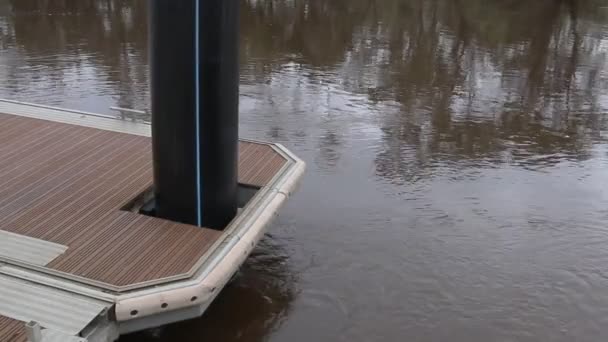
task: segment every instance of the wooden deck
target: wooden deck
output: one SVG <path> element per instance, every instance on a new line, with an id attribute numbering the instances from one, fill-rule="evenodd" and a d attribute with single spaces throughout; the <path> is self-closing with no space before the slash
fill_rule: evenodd
<path id="1" fill-rule="evenodd" d="M 0 342 L 27 342 L 27 340 L 24 323 L 25 323 L 2 316 L 0 316 Z"/>
<path id="2" fill-rule="evenodd" d="M 120 287 L 173 277 L 189 272 L 223 232 L 167 221 L 120 210 L 133 198 L 150 187 L 152 183 L 151 153 L 150 138 L 42 120 L 27 118 L 0 113 L 0 230 L 60 245 L 67 246 L 66 251 L 44 266 L 48 269 L 115 287 Z M 264 187 L 288 161 L 269 145 L 247 142 L 240 142 L 239 179 L 241 183 Z M 0 325 L 0 342 L 3 335 Z"/>

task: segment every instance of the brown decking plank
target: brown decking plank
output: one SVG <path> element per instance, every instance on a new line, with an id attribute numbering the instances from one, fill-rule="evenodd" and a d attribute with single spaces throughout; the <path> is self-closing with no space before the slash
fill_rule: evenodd
<path id="1" fill-rule="evenodd" d="M 143 243 L 141 238 L 142 234 L 147 232 L 150 235 L 162 238 L 165 232 L 169 227 L 169 223 L 165 221 L 148 218 L 135 217 L 130 219 L 136 224 L 130 226 L 126 233 L 118 236 L 114 236 L 110 239 L 105 241 L 101 249 L 101 253 L 98 251 L 95 258 L 86 260 L 80 264 L 79 268 L 75 268 L 74 271 L 87 276 L 94 276 L 94 273 L 100 265 L 102 270 L 106 269 L 105 265 L 116 265 L 112 262 L 120 263 L 120 260 L 124 258 L 130 262 L 134 260 L 133 258 L 125 258 L 125 256 L 130 256 L 132 252 L 136 252 L 139 246 L 149 246 Z M 161 235 L 155 234 L 155 230 L 162 231 Z M 101 273 L 100 277 L 106 273 Z"/>
<path id="2" fill-rule="evenodd" d="M 28 211 L 21 213 L 19 217 L 14 218 L 10 221 L 19 226 L 23 226 L 27 223 L 29 232 L 33 229 L 33 225 L 39 226 L 41 224 L 45 224 L 47 228 L 52 223 L 51 219 L 58 216 L 64 217 L 77 209 L 76 203 L 85 201 L 88 194 L 106 184 L 106 182 L 99 182 L 99 184 L 87 187 L 88 184 L 94 183 L 98 176 L 103 178 L 106 174 L 112 173 L 118 169 L 124 168 L 124 164 L 116 163 L 115 167 L 101 174 L 95 174 L 95 170 L 74 182 L 64 187 L 58 188 L 50 194 L 43 196 L 34 198 L 35 206 L 31 207 Z M 123 173 L 117 173 L 114 175 L 121 176 L 126 175 Z M 22 233 L 27 233 L 27 230 Z"/>
<path id="3" fill-rule="evenodd" d="M 48 265 L 55 269 L 66 272 L 77 273 L 80 267 L 87 266 L 90 260 L 98 260 L 105 252 L 105 248 L 115 239 L 121 238 L 124 234 L 116 234 L 123 231 L 129 232 L 134 225 L 138 223 L 138 220 L 134 220 L 127 212 L 120 212 L 99 222 L 99 225 L 104 228 L 93 230 L 84 230 L 85 234 L 81 235 L 81 243 L 72 245 L 66 253 L 70 253 L 64 257 L 56 259 Z"/>
<path id="4" fill-rule="evenodd" d="M 18 118 L 15 124 L 11 126 L 7 129 L 0 132 L 3 135 L 0 138 L 0 142 L 4 148 L 6 143 L 10 141 L 14 143 L 18 143 L 21 140 L 29 138 L 29 135 L 24 135 L 24 129 L 31 134 L 37 134 L 37 128 L 48 124 L 44 122 L 39 120 L 34 123 L 28 120 L 22 120 Z M 0 148 L 1 152 L 3 148 Z M 3 121 L 3 123 L 7 121 Z"/>
<path id="5" fill-rule="evenodd" d="M 19 117 L 15 116 L 11 116 L 11 117 L 3 121 L 3 125 L 1 126 L 0 127 L 0 142 L 1 142 L 5 139 L 4 137 L 11 133 L 14 128 L 14 127 L 27 123 L 19 119 Z"/>
<path id="6" fill-rule="evenodd" d="M 25 205 L 37 203 L 44 200 L 49 200 L 49 196 L 60 188 L 73 184 L 75 180 L 79 180 L 99 171 L 104 161 L 103 157 L 95 161 L 89 162 L 88 158 L 97 156 L 97 151 L 81 158 L 82 160 L 75 164 L 68 163 L 62 167 L 57 166 L 57 169 L 45 175 L 44 170 L 35 174 L 41 180 L 32 184 L 27 184 L 27 179 L 23 179 L 17 182 L 17 186 L 13 192 L 12 196 L 4 195 L 3 200 L 0 200 L 0 214 L 7 222 L 12 217 L 17 218 L 15 214 L 21 214 L 23 213 L 14 209 L 16 207 L 29 208 L 29 210 L 36 210 L 39 206 Z M 8 209 L 5 206 L 6 202 L 12 206 Z M 113 150 L 108 149 L 106 155 Z M 80 155 L 76 153 L 76 158 Z"/>
<path id="7" fill-rule="evenodd" d="M 247 157 L 242 159 L 239 165 L 239 179 L 241 183 L 259 186 L 267 184 L 279 171 L 288 161 L 274 150 L 272 147 L 265 145 L 257 145 L 254 150 L 249 152 Z"/>
<path id="8" fill-rule="evenodd" d="M 247 156 L 248 151 L 251 149 L 254 144 L 243 142 L 242 141 L 239 145 L 239 158 L 238 156 L 239 162 L 243 160 L 243 158 Z"/>
<path id="9" fill-rule="evenodd" d="M 244 173 L 244 172 L 248 170 L 243 166 L 248 165 L 260 159 L 260 155 L 263 154 L 264 150 L 261 146 L 256 145 L 258 144 L 254 144 L 248 143 L 252 145 L 251 146 L 249 150 L 247 151 L 246 155 L 239 159 L 239 178 L 240 180 L 240 175 Z"/>
<path id="10" fill-rule="evenodd" d="M 35 164 L 40 159 L 37 159 L 35 153 L 41 154 L 46 149 L 56 148 L 58 140 L 67 141 L 70 137 L 70 131 L 69 127 L 44 126 L 42 130 L 30 132 L 32 134 L 21 134 L 18 140 L 12 141 L 11 143 L 5 144 L 2 153 L 7 166 L 13 166 L 16 160 L 17 161 L 23 162 L 29 159 Z M 47 157 L 52 157 L 52 154 L 48 154 Z M 31 135 L 35 137 L 32 138 L 28 137 Z M 28 156 L 28 158 L 23 158 L 23 156 Z"/>
<path id="11" fill-rule="evenodd" d="M 174 246 L 179 246 L 180 242 L 187 241 L 191 239 L 195 239 L 197 236 L 196 232 L 192 231 L 192 235 L 186 233 L 188 228 L 171 225 L 170 235 L 164 239 L 159 239 L 151 244 L 146 246 L 137 246 L 141 250 L 133 263 L 119 272 L 115 276 L 119 284 L 125 284 L 127 279 L 131 279 L 133 283 L 138 283 L 144 281 L 152 271 L 150 263 L 164 263 L 164 257 L 169 253 L 177 254 L 185 257 L 184 253 L 176 253 L 180 251 Z M 150 259 L 150 251 L 157 253 L 156 258 Z M 214 231 L 210 230 L 209 235 L 215 236 Z M 142 269 L 137 273 L 138 268 Z M 145 253 L 146 249 L 149 252 Z"/>
<path id="12" fill-rule="evenodd" d="M 0 229 L 69 246 L 67 251 L 49 264 L 47 268 L 116 286 L 125 286 L 182 275 L 190 271 L 220 236 L 223 232 L 148 217 L 120 210 L 124 205 L 152 185 L 151 147 L 150 138 L 10 115 L 0 114 L 0 185 Z M 252 142 L 239 142 L 239 182 L 264 187 L 287 161 L 270 146 Z"/>
<path id="13" fill-rule="evenodd" d="M 125 253 L 120 254 L 116 253 L 103 262 L 97 265 L 89 267 L 86 274 L 94 278 L 102 278 L 108 274 L 115 274 L 126 266 L 120 264 L 119 260 L 135 260 L 135 257 L 140 253 L 136 248 L 132 248 Z M 167 222 L 162 222 L 158 220 L 153 221 L 146 218 L 148 222 L 141 224 L 138 234 L 133 236 L 136 238 L 141 238 L 138 244 L 144 246 L 150 246 L 154 240 L 164 239 L 170 233 L 170 229 L 165 229 L 159 234 L 154 234 L 154 229 L 161 229 L 167 227 Z"/>
<path id="14" fill-rule="evenodd" d="M 252 166 L 247 172 L 244 176 L 248 181 L 254 183 L 257 181 L 265 179 L 265 177 L 259 177 L 262 175 L 266 175 L 268 170 L 273 170 L 278 167 L 279 169 L 285 162 L 283 158 L 274 159 L 274 151 L 270 151 L 267 155 L 266 153 L 264 160 Z M 275 175 L 276 171 L 272 174 Z"/>
<path id="15" fill-rule="evenodd" d="M 0 189 L 4 188 L 6 184 L 13 184 L 13 186 L 19 186 L 14 181 L 19 179 L 23 182 L 29 182 L 28 185 L 32 187 L 39 183 L 49 181 L 46 179 L 55 174 L 60 172 L 61 168 L 65 168 L 78 161 L 82 162 L 83 158 L 78 158 L 72 151 L 78 147 L 75 145 L 65 150 L 63 150 L 58 153 L 54 154 L 50 151 L 46 150 L 41 150 L 40 154 L 48 156 L 46 160 L 38 161 L 37 165 L 41 167 L 33 168 L 32 165 L 27 163 L 27 160 L 20 160 L 21 164 L 14 165 L 13 169 L 0 174 L 2 178 L 2 183 L 0 183 Z M 41 173 L 45 175 L 45 178 L 40 178 Z M 11 188 L 6 188 L 2 191 L 7 191 Z"/>
<path id="16" fill-rule="evenodd" d="M 251 177 L 251 174 L 257 170 L 259 166 L 264 165 L 268 159 L 274 154 L 274 151 L 270 148 L 266 149 L 259 149 L 259 153 L 257 158 L 246 163 L 244 162 L 241 170 L 243 170 L 241 176 L 244 181 L 250 181 Z"/>
<path id="17" fill-rule="evenodd" d="M 142 175 L 135 179 L 131 179 L 125 178 L 125 180 L 111 187 L 107 187 L 95 188 L 96 191 L 92 190 L 76 200 L 66 202 L 73 208 L 79 208 L 70 212 L 72 214 L 68 217 L 55 216 L 52 220 L 48 220 L 44 225 L 60 227 L 65 232 L 75 226 L 85 226 L 79 224 L 92 216 L 96 221 L 118 211 L 121 205 L 127 202 L 134 197 L 133 194 L 138 194 L 145 188 L 132 181 L 151 178 L 151 170 L 142 167 L 137 171 L 143 171 Z M 53 237 L 59 241 L 64 234 L 59 234 L 50 231 L 41 237 L 47 240 Z M 95 199 L 102 199 L 107 198 L 103 201 L 95 201 Z M 76 207 L 76 203 L 85 203 Z M 113 194 L 113 196 L 108 195 Z"/>
<path id="18" fill-rule="evenodd" d="M 0 174 L 2 178 L 2 182 L 0 186 L 4 186 L 5 184 L 14 180 L 16 178 L 8 178 L 9 175 L 19 177 L 22 181 L 25 175 L 33 174 L 38 175 L 43 174 L 50 178 L 50 176 L 62 175 L 66 169 L 71 168 L 73 163 L 81 163 L 85 160 L 90 158 L 99 151 L 96 151 L 92 154 L 87 154 L 85 158 L 79 153 L 73 153 L 80 148 L 83 148 L 89 150 L 95 146 L 93 145 L 89 146 L 89 144 L 96 142 L 88 142 L 89 138 L 87 138 L 73 145 L 63 146 L 52 145 L 49 147 L 57 149 L 62 147 L 65 148 L 58 153 L 53 154 L 52 151 L 45 150 L 41 151 L 47 156 L 48 160 L 45 160 L 41 163 L 34 163 L 34 165 L 42 165 L 41 168 L 32 168 L 32 163 L 24 163 L 24 167 L 25 171 L 21 173 L 22 170 L 16 168 L 10 171 L 11 174 L 6 173 Z M 36 160 L 36 158 L 28 158 L 22 157 L 22 161 L 26 162 L 28 160 Z M 43 178 L 38 181 L 43 182 L 47 181 L 47 178 Z M 82 146 L 86 141 L 87 145 Z M 105 136 L 110 137 L 107 134 Z M 107 148 L 105 145 L 103 148 Z"/>
<path id="19" fill-rule="evenodd" d="M 79 245 L 73 241 L 80 240 L 84 233 L 80 231 L 78 227 L 91 225 L 95 222 L 115 215 L 124 204 L 132 200 L 134 193 L 139 194 L 149 187 L 146 179 L 151 178 L 151 171 L 146 170 L 140 178 L 134 180 L 146 180 L 146 183 L 135 183 L 131 182 L 122 188 L 116 194 L 112 202 L 107 202 L 104 204 L 100 204 L 97 208 L 90 207 L 90 211 L 81 215 L 81 218 L 68 225 L 64 228 L 62 233 L 56 236 L 57 243 L 68 245 Z"/>
<path id="20" fill-rule="evenodd" d="M 24 323 L 4 316 L 0 316 L 0 342 L 27 342 L 27 338 Z"/>
<path id="21" fill-rule="evenodd" d="M 125 283 L 137 283 L 140 278 L 144 278 L 161 279 L 170 276 L 173 272 L 183 273 L 188 271 L 181 260 L 184 257 L 191 258 L 197 261 L 214 241 L 220 237 L 221 233 L 216 231 L 211 231 L 206 235 L 199 235 L 194 239 L 186 239 L 182 238 L 172 244 L 158 250 L 150 249 L 147 251 L 157 253 L 158 258 L 148 258 L 152 267 L 148 267 L 148 271 L 141 277 L 136 277 L 132 274 L 121 280 Z M 179 250 L 181 253 L 174 253 Z"/>
<path id="22" fill-rule="evenodd" d="M 275 157 L 267 162 L 263 167 L 260 167 L 260 170 L 249 178 L 249 184 L 266 184 L 270 182 L 277 174 L 280 169 L 286 164 L 286 160 L 281 157 Z"/>

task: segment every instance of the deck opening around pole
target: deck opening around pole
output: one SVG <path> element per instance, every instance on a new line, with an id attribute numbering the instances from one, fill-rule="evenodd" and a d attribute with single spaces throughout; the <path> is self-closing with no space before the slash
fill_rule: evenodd
<path id="1" fill-rule="evenodd" d="M 120 209 L 122 210 L 140 214 L 152 217 L 158 217 L 156 210 L 156 205 L 154 195 L 154 188 L 150 187 L 130 201 Z M 237 207 L 239 210 L 244 208 L 249 202 L 256 195 L 261 188 L 258 186 L 239 183 L 237 189 Z"/>

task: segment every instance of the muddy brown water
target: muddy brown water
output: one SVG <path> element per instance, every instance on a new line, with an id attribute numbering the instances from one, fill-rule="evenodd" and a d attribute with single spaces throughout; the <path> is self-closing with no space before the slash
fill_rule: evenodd
<path id="1" fill-rule="evenodd" d="M 608 0 L 243 0 L 242 5 L 241 136 L 283 143 L 308 162 L 309 169 L 302 185 L 243 268 L 202 318 L 124 337 L 121 342 L 154 341 L 604 341 L 608 339 L 608 27 Z M 0 0 L 0 97 L 106 113 L 112 105 L 147 110 L 148 82 L 146 0 Z"/>

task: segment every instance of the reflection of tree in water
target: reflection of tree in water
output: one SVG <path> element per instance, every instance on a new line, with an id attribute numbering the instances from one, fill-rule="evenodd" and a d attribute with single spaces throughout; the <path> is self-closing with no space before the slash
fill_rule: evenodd
<path id="1" fill-rule="evenodd" d="M 602 110 L 598 99 L 602 89 L 596 76 L 603 67 L 603 55 L 598 48 L 600 40 L 591 37 L 594 21 L 594 3 L 590 1 L 542 1 L 531 3 L 526 1 L 492 2 L 477 0 L 463 0 L 451 2 L 432 1 L 420 3 L 418 21 L 411 17 L 418 25 L 411 23 L 390 25 L 391 35 L 406 39 L 389 39 L 389 72 L 382 76 L 387 90 L 383 95 L 387 98 L 395 98 L 405 107 L 402 117 L 388 117 L 384 125 L 385 148 L 377 157 L 377 172 L 395 180 L 413 179 L 419 170 L 404 151 L 409 151 L 408 145 L 425 151 L 424 161 L 433 160 L 470 159 L 477 165 L 484 159 L 493 165 L 505 159 L 526 165 L 530 156 L 539 155 L 563 154 L 561 158 L 542 158 L 545 164 L 557 163 L 564 158 L 580 159 L 590 155 L 589 147 L 605 124 L 597 121 L 599 115 L 577 115 L 584 111 Z M 425 127 L 425 134 L 409 135 L 418 126 Z"/>
<path id="2" fill-rule="evenodd" d="M 525 163 L 525 155 L 561 153 L 572 158 L 583 158 L 589 155 L 589 148 L 606 126 L 601 115 L 585 115 L 607 110 L 600 103 L 604 80 L 601 72 L 604 66 L 601 29 L 607 18 L 596 10 L 602 5 L 600 0 L 541 0 L 537 1 L 437 0 L 359 0 L 337 1 L 307 0 L 292 2 L 273 0 L 249 0 L 243 3 L 250 15 L 244 19 L 244 32 L 247 57 L 258 62 L 250 64 L 261 76 L 273 70 L 264 63 L 289 59 L 324 67 L 336 67 L 342 86 L 351 92 L 366 95 L 372 101 L 395 100 L 402 106 L 401 115 L 386 115 L 381 124 L 386 148 L 379 153 L 377 162 L 380 175 L 396 168 L 414 174 L 435 159 L 486 159 L 496 162 L 506 158 Z"/>
<path id="3" fill-rule="evenodd" d="M 88 66 L 94 66 L 102 82 L 117 86 L 119 106 L 133 107 L 135 103 L 147 103 L 144 91 L 134 91 L 147 86 L 147 5 L 146 1 L 92 0 L 10 0 L 12 11 L 11 24 L 14 29 L 14 39 L 22 54 L 26 57 L 22 62 L 27 66 L 39 68 L 38 75 L 31 82 L 43 79 L 55 81 L 54 87 L 67 88 L 71 86 L 62 82 L 65 71 L 74 68 L 82 69 Z"/>
<path id="4" fill-rule="evenodd" d="M 10 15 L 11 9 L 8 3 L 4 1 L 0 1 L 0 49 L 6 49 L 15 43 L 12 40 L 13 35 L 12 28 L 8 24 L 6 20 L 3 20 L 3 17 L 7 17 Z"/>
<path id="5" fill-rule="evenodd" d="M 282 59 L 292 53 L 309 63 L 316 66 L 325 67 L 331 66 L 342 61 L 346 50 L 352 42 L 353 31 L 364 19 L 367 11 L 372 5 L 371 1 L 336 0 L 324 1 L 309 0 L 301 1 L 265 0 L 243 0 L 243 28 L 244 44 L 243 49 L 251 59 Z"/>
<path id="6" fill-rule="evenodd" d="M 340 157 L 339 147 L 342 143 L 340 133 L 335 129 L 331 128 L 327 128 L 319 138 L 319 157 L 321 160 L 317 161 L 319 167 L 327 169 L 333 169 L 336 165 Z"/>
<path id="7" fill-rule="evenodd" d="M 277 328 L 288 313 L 295 296 L 295 279 L 288 267 L 287 262 L 288 255 L 278 243 L 270 238 L 265 238 L 254 251 L 237 275 L 221 293 L 208 310 L 201 318 L 172 325 L 161 329 L 149 331 L 124 337 L 120 341 L 129 342 L 156 340 L 192 342 L 197 341 L 257 341 L 264 340 Z"/>

